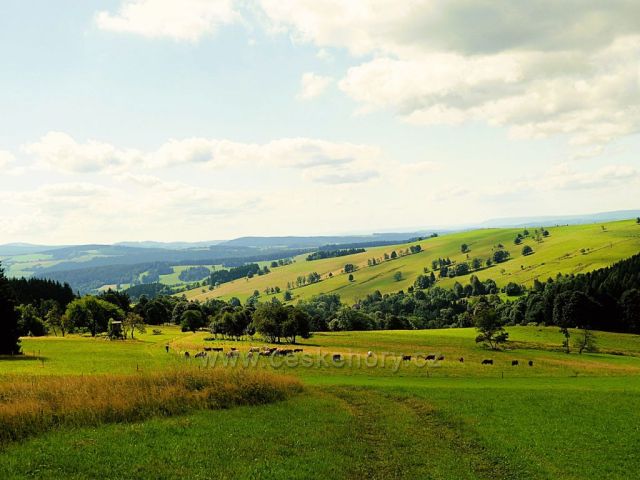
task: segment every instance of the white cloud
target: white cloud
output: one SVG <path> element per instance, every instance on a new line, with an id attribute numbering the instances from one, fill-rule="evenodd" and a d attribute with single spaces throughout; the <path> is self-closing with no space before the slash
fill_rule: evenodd
<path id="1" fill-rule="evenodd" d="M 570 165 L 565 163 L 552 168 L 540 181 L 532 182 L 534 186 L 544 190 L 553 190 L 557 189 L 570 190 L 610 188 L 638 180 L 640 175 L 636 168 L 629 165 L 610 165 L 604 166 L 594 171 L 578 172 Z"/>
<path id="2" fill-rule="evenodd" d="M 355 55 L 368 55 L 373 57 L 351 68 L 339 84 L 341 89 L 360 104 L 360 112 L 387 108 L 407 122 L 421 125 L 444 124 L 479 121 L 508 128 L 514 137 L 530 138 L 565 135 L 572 143 L 591 148 L 640 131 L 640 3 L 634 0 L 613 0 L 605 5 L 596 1 L 570 0 L 566 2 L 535 0 L 507 5 L 488 1 L 450 0 L 417 0 L 399 3 L 391 0 L 356 0 L 345 2 L 330 0 L 261 0 L 260 4 L 275 30 L 286 31 L 297 41 L 311 42 L 323 50 L 332 47 L 344 48 Z"/>
<path id="3" fill-rule="evenodd" d="M 309 100 L 320 96 L 329 86 L 333 81 L 332 77 L 318 75 L 311 72 L 303 73 L 301 80 L 301 90 L 297 97 L 298 99 L 305 100 Z"/>
<path id="4" fill-rule="evenodd" d="M 640 36 L 620 40 L 613 45 L 590 55 L 577 54 L 546 54 L 523 52 L 468 57 L 456 54 L 432 54 L 409 60 L 379 58 L 350 69 L 339 87 L 361 104 L 365 111 L 388 107 L 407 122 L 421 125 L 452 124 L 482 119 L 491 124 L 508 127 L 515 137 L 533 138 L 561 134 L 568 135 L 572 143 L 582 145 L 604 144 L 619 137 L 640 131 L 640 64 L 629 60 L 640 56 Z M 550 64 L 564 61 L 570 66 L 561 74 L 554 71 L 547 74 L 544 69 L 556 70 Z"/>
<path id="5" fill-rule="evenodd" d="M 576 165 L 569 163 L 561 163 L 538 175 L 498 185 L 494 185 L 481 192 L 487 197 L 510 197 L 514 195 L 521 197 L 532 193 L 557 192 L 563 191 L 570 192 L 581 190 L 604 191 L 609 191 L 613 192 L 617 190 L 631 188 L 640 183 L 640 173 L 637 168 L 630 165 L 618 164 L 605 165 L 594 170 L 583 169 L 578 170 Z"/>
<path id="6" fill-rule="evenodd" d="M 259 194 L 255 192 L 227 191 L 214 188 L 204 188 L 187 184 L 148 177 L 141 182 L 134 176 L 120 176 L 119 178 L 129 183 L 113 187 L 91 182 L 73 182 L 55 183 L 40 187 L 23 190 L 0 190 L 0 203 L 8 208 L 0 210 L 0 224 L 3 236 L 10 238 L 31 238 L 39 232 L 46 231 L 46 242 L 79 242 L 81 238 L 100 242 L 117 241 L 132 235 L 138 238 L 166 238 L 169 230 L 179 237 L 187 232 L 196 236 L 216 222 L 229 218 L 237 217 L 259 206 Z"/>
<path id="7" fill-rule="evenodd" d="M 367 170 L 351 169 L 349 170 L 326 170 L 317 172 L 313 171 L 308 174 L 308 178 L 316 182 L 332 185 L 361 183 L 379 177 L 380 173 L 375 170 Z"/>
<path id="8" fill-rule="evenodd" d="M 234 9 L 233 0 L 124 0 L 115 14 L 105 11 L 99 12 L 96 17 L 96 24 L 101 29 L 110 31 L 130 33 L 152 38 L 165 37 L 178 41 L 184 41 L 195 42 L 205 35 L 214 33 L 220 26 L 233 23 L 239 20 L 239 15 Z"/>
<path id="9" fill-rule="evenodd" d="M 140 153 L 134 150 L 125 150 L 119 149 L 107 143 L 90 140 L 84 143 L 79 143 L 66 133 L 58 132 L 49 132 L 38 141 L 24 146 L 23 150 L 27 153 L 35 156 L 41 164 L 51 169 L 64 172 L 87 173 L 118 169 L 131 164 L 140 158 Z"/>
<path id="10" fill-rule="evenodd" d="M 317 58 L 326 62 L 331 62 L 334 60 L 333 56 L 327 49 L 323 48 L 317 52 L 316 56 Z"/>
<path id="11" fill-rule="evenodd" d="M 54 171 L 85 174 L 104 172 L 115 174 L 131 175 L 130 169 L 154 170 L 188 165 L 212 169 L 233 168 L 248 168 L 257 169 L 282 168 L 305 171 L 315 171 L 304 178 L 323 182 L 332 177 L 327 174 L 341 175 L 354 181 L 370 179 L 372 175 L 364 176 L 355 172 L 384 168 L 380 149 L 373 146 L 306 138 L 284 138 L 261 144 L 234 142 L 229 140 L 201 138 L 171 139 L 155 150 L 145 151 L 117 147 L 111 144 L 92 140 L 82 143 L 67 134 L 59 132 L 49 132 L 38 141 L 22 147 L 25 152 L 36 157 L 39 164 Z M 137 178 L 140 183 L 153 183 L 153 177 L 134 175 L 131 179 Z"/>
<path id="12" fill-rule="evenodd" d="M 413 0 L 402 2 L 391 0 L 258 0 L 273 28 L 290 32 L 296 40 L 312 42 L 321 47 L 342 47 L 357 55 L 374 52 L 406 55 L 418 51 L 456 51 L 466 54 L 488 54 L 515 49 L 534 51 L 590 50 L 608 45 L 617 37 L 637 32 L 639 27 L 640 5 L 634 0 L 611 0 L 604 4 L 595 0 L 570 0 L 562 2 L 551 0 L 531 0 L 507 5 L 489 0 Z"/>
<path id="13" fill-rule="evenodd" d="M 0 150 L 0 171 L 7 171 L 9 168 L 9 166 L 15 163 L 15 159 L 14 155 L 9 152 Z"/>

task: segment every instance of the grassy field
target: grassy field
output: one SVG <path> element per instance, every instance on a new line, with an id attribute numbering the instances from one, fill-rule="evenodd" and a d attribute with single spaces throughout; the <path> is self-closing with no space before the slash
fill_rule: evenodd
<path id="1" fill-rule="evenodd" d="M 241 342 L 210 340 L 207 333 L 182 333 L 172 326 L 162 328 L 162 335 L 145 334 L 135 341 L 111 341 L 77 336 L 23 339 L 24 359 L 0 359 L 0 385 L 13 385 L 26 378 L 66 378 L 59 375 L 82 375 L 90 378 L 186 371 L 249 371 L 280 374 L 302 380 L 305 391 L 276 404 L 188 412 L 168 417 L 155 415 L 143 421 L 92 425 L 66 425 L 30 439 L 10 443 L 0 450 L 0 478 L 364 478 L 632 478 L 639 469 L 640 421 L 640 336 L 598 332 L 599 354 L 560 353 L 561 334 L 555 328 L 509 327 L 511 342 L 503 352 L 488 352 L 475 344 L 473 328 L 414 331 L 341 332 L 317 334 L 300 345 L 304 352 L 288 360 L 248 359 L 246 353 L 251 346 L 264 346 L 259 340 Z M 192 357 L 205 346 L 235 347 L 242 353 L 235 366 Z M 418 352 L 443 354 L 446 360 L 433 363 L 415 359 Z M 335 363 L 330 359 L 338 352 L 345 362 Z M 494 359 L 494 366 L 480 365 L 484 358 Z M 410 362 L 399 359 L 402 354 L 414 356 Z M 191 359 L 184 358 L 184 351 L 191 351 Z M 511 366 L 515 358 L 521 365 Z"/>
<path id="2" fill-rule="evenodd" d="M 318 283 L 293 289 L 294 300 L 307 298 L 320 293 L 339 293 L 344 302 L 352 302 L 376 290 L 387 293 L 409 288 L 425 267 L 431 269 L 431 260 L 449 257 L 452 261 L 461 262 L 478 257 L 484 261 L 491 256 L 496 246 L 501 243 L 512 254 L 509 261 L 473 273 L 481 279 L 493 278 L 500 287 L 509 282 L 531 285 L 535 278 L 545 280 L 559 273 L 580 273 L 607 266 L 640 251 L 640 226 L 632 220 L 601 224 L 548 227 L 550 235 L 539 242 L 531 236 L 525 239 L 521 245 L 514 245 L 514 237 L 524 229 L 488 229 L 457 233 L 428 239 L 410 244 L 370 248 L 365 253 L 307 262 L 304 255 L 296 257 L 293 264 L 272 269 L 270 274 L 226 283 L 212 291 L 197 289 L 186 292 L 187 298 L 202 300 L 213 297 L 229 298 L 235 296 L 244 300 L 256 290 L 260 291 L 263 301 L 271 296 L 264 293 L 265 288 L 278 286 L 284 292 L 288 283 L 295 284 L 296 278 L 314 271 L 320 274 L 323 280 Z M 417 254 L 404 256 L 369 267 L 366 260 L 373 258 L 383 258 L 384 254 L 407 249 L 411 244 L 421 244 L 423 251 Z M 455 281 L 467 284 L 470 274 L 452 279 L 443 279 L 437 283 L 444 287 L 451 287 Z M 342 271 L 346 263 L 352 263 L 358 267 L 352 282 Z M 521 252 L 524 245 L 530 245 L 534 251 L 533 255 L 523 256 Z M 460 247 L 465 242 L 470 248 L 468 255 L 461 253 Z M 397 282 L 394 278 L 395 272 L 400 272 L 403 278 Z M 533 234 L 535 225 L 528 229 Z M 282 300 L 283 293 L 276 295 Z"/>

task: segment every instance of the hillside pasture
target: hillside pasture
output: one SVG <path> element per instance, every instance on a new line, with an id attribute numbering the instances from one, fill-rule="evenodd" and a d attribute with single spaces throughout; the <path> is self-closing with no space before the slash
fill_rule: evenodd
<path id="1" fill-rule="evenodd" d="M 522 228 L 476 230 L 451 234 L 400 245 L 369 248 L 366 252 L 347 256 L 311 261 L 305 261 L 306 255 L 295 257 L 293 264 L 275 268 L 267 275 L 244 278 L 223 284 L 213 290 L 194 289 L 184 293 L 191 300 L 204 300 L 217 297 L 228 299 L 234 296 L 244 301 L 257 289 L 261 301 L 269 300 L 273 295 L 264 293 L 264 289 L 278 286 L 284 293 L 288 283 L 295 285 L 297 276 L 305 276 L 314 271 L 321 275 L 322 281 L 291 290 L 294 302 L 322 293 L 338 293 L 346 303 L 352 303 L 376 290 L 387 293 L 408 289 L 425 268 L 431 271 L 431 261 L 441 258 L 449 258 L 455 263 L 465 262 L 478 258 L 485 262 L 501 243 L 511 256 L 508 261 L 480 269 L 458 277 L 439 279 L 436 285 L 450 288 L 456 281 L 465 284 L 471 275 L 476 275 L 482 280 L 491 278 L 501 287 L 510 282 L 531 286 L 535 278 L 543 281 L 559 273 L 570 274 L 583 273 L 615 263 L 640 251 L 640 226 L 633 220 L 598 224 L 546 227 L 551 234 L 537 241 L 534 237 L 535 226 L 529 228 L 531 234 L 519 245 L 514 244 L 515 235 L 524 232 Z M 416 244 L 422 246 L 422 252 L 382 262 L 374 266 L 368 266 L 367 259 L 382 259 L 393 251 L 399 253 Z M 346 263 L 354 264 L 357 269 L 352 282 L 343 271 Z M 534 253 L 525 257 L 521 253 L 524 245 L 532 246 Z M 465 242 L 469 247 L 469 252 L 463 254 L 460 247 Z M 401 275 L 400 281 L 393 277 L 398 271 Z M 283 292 L 275 295 L 282 301 Z"/>

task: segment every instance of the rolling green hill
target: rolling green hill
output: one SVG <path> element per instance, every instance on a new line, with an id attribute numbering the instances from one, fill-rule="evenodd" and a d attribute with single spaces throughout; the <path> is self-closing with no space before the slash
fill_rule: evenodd
<path id="1" fill-rule="evenodd" d="M 466 275 L 438 280 L 437 285 L 450 288 L 456 281 L 467 283 L 472 273 L 481 279 L 492 278 L 500 287 L 510 282 L 529 285 L 536 279 L 545 280 L 558 274 L 582 273 L 610 265 L 640 251 L 640 227 L 634 219 L 609 223 L 548 227 L 549 236 L 536 238 L 536 227 L 529 228 L 530 233 L 519 246 L 514 244 L 515 235 L 524 232 L 522 228 L 483 229 L 456 233 L 405 244 L 370 248 L 365 253 L 306 262 L 305 255 L 297 256 L 293 264 L 272 269 L 270 274 L 249 279 L 244 278 L 224 284 L 214 290 L 196 289 L 186 292 L 188 300 L 199 300 L 218 297 L 226 299 L 235 296 L 244 301 L 257 289 L 261 294 L 260 301 L 266 301 L 275 295 L 264 294 L 265 288 L 278 287 L 284 292 L 288 283 L 295 285 L 297 277 L 316 272 L 321 276 L 321 282 L 291 289 L 294 300 L 308 298 L 319 293 L 339 293 L 344 302 L 352 302 L 376 290 L 386 293 L 407 289 L 426 268 L 430 271 L 432 260 L 449 257 L 454 263 L 469 262 L 476 258 L 486 261 L 501 243 L 511 256 L 508 261 L 473 271 Z M 384 261 L 384 254 L 398 253 L 418 244 L 422 246 L 422 252 Z M 354 279 L 350 282 L 343 270 L 346 263 L 355 265 Z M 522 248 L 526 245 L 533 247 L 533 254 L 523 257 Z M 368 267 L 368 259 L 382 259 L 381 263 Z M 461 244 L 468 244 L 469 253 L 461 253 Z M 400 280 L 394 278 L 397 271 L 402 275 Z M 283 300 L 283 293 L 278 293 L 277 297 Z"/>

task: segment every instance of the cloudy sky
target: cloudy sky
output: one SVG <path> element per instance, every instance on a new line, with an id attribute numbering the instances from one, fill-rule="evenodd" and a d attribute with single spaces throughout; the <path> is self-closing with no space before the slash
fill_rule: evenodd
<path id="1" fill-rule="evenodd" d="M 133 240 L 207 240 L 249 235 L 356 233 L 476 222 L 495 217 L 584 213 L 640 207 L 640 3 L 636 0 L 529 0 L 525 3 L 476 0 L 82 0 L 2 0 L 0 7 L 0 242 L 76 243 Z"/>

